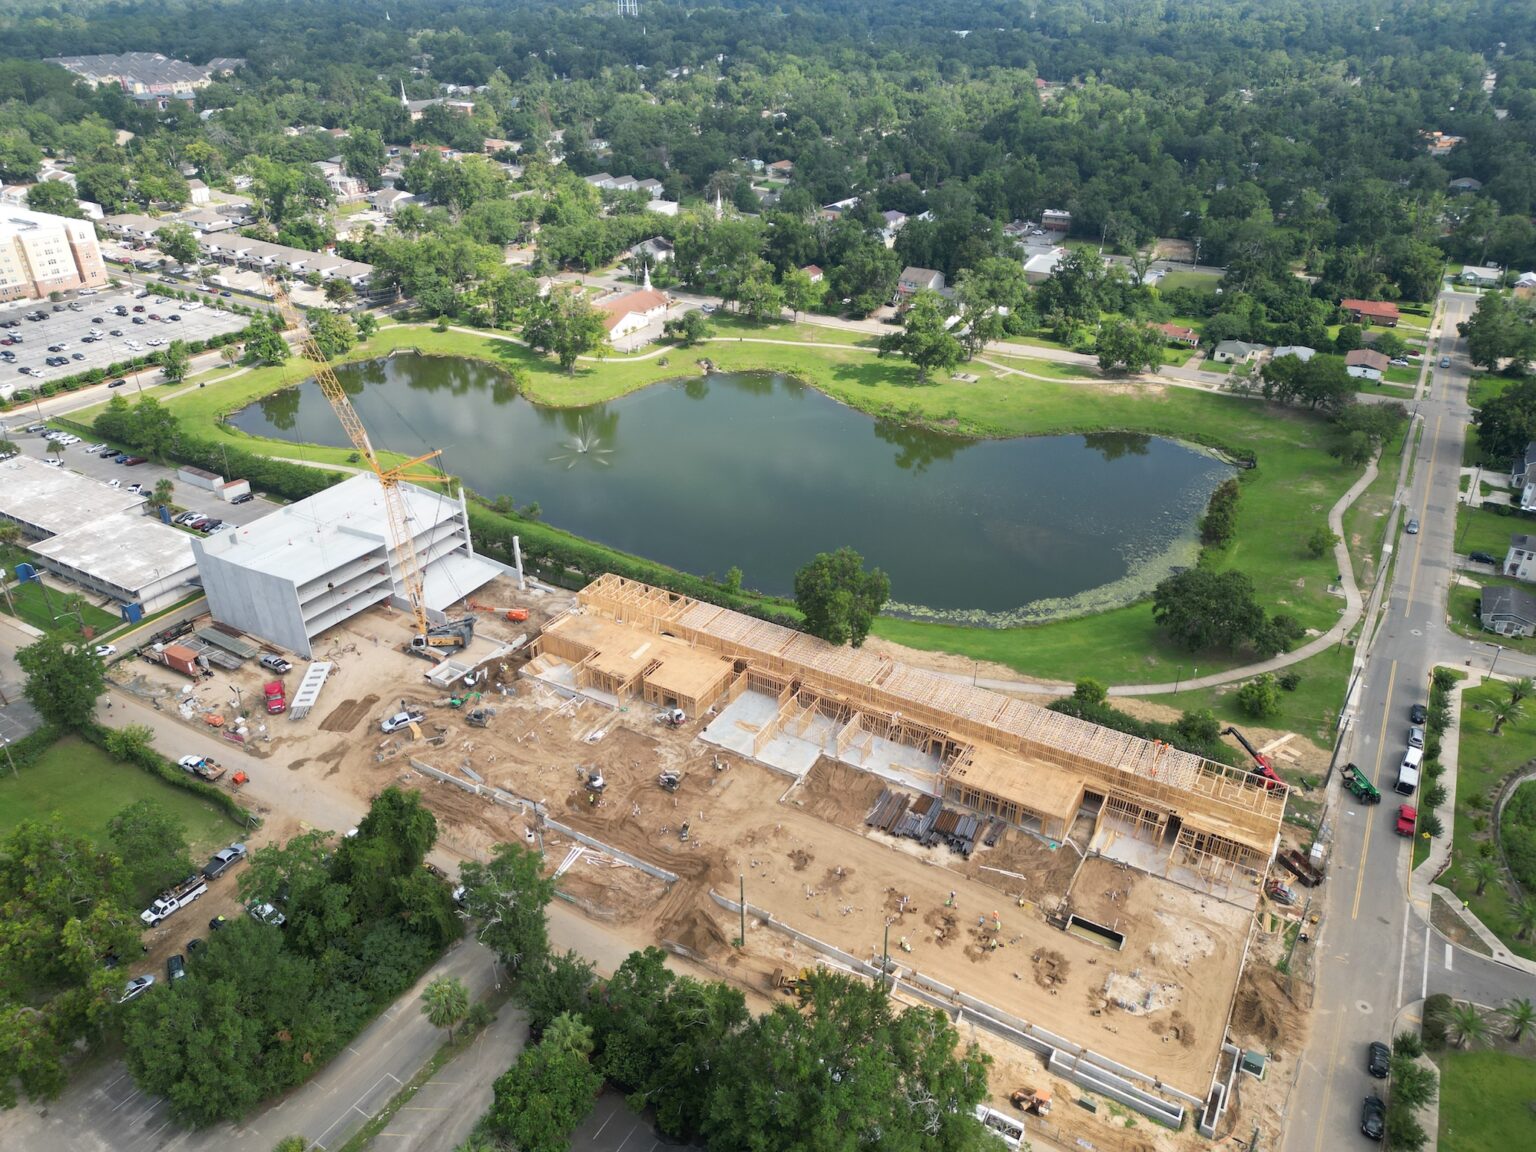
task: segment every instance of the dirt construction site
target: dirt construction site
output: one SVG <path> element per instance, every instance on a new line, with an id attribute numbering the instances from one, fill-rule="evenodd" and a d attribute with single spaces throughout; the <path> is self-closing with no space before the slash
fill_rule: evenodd
<path id="1" fill-rule="evenodd" d="M 661 944 L 710 973 L 775 998 L 773 975 L 838 962 L 837 953 L 877 966 L 885 954 L 906 988 L 928 990 L 927 1003 L 941 989 L 994 1008 L 1004 1017 L 1149 1076 L 1148 1090 L 1171 1091 L 1194 1114 L 1209 1095 L 1229 1032 L 1251 1017 L 1276 1040 L 1305 1016 L 1242 973 L 1255 929 L 1259 879 L 1236 865 L 1215 877 L 1205 860 L 1171 851 L 1159 874 L 1144 867 L 1152 839 L 1104 834 L 1126 812 L 1110 803 L 1070 812 L 1057 832 L 984 815 L 965 851 L 880 826 L 879 812 L 925 805 L 946 791 L 943 768 L 930 780 L 917 753 L 855 767 L 832 741 L 798 773 L 762 762 L 709 731 L 732 704 L 727 693 L 679 721 L 669 698 L 656 700 L 640 685 L 583 685 L 575 656 L 563 663 L 537 641 L 484 667 L 484 680 L 445 695 L 423 679 L 430 665 L 398 650 L 409 620 L 377 607 L 330 631 L 316 655 L 334 667 L 309 716 L 269 716 L 246 748 L 278 770 L 320 776 L 365 800 L 393 782 L 420 789 L 439 820 L 441 844 L 465 856 L 485 857 L 497 842 L 522 841 L 541 846 L 563 897 L 635 945 Z M 1108 1141 L 1103 1118 L 1075 1116 L 1068 1102 L 1081 1091 L 1048 1075 L 1040 1054 L 968 1025 L 998 1062 L 993 1087 L 1002 1108 L 1016 1079 L 1057 1084 L 1062 1103 L 1052 1121 L 1070 1138 L 1080 1122 L 1097 1126 L 1093 1146 L 1142 1152 L 1182 1135 L 1155 1127 L 1157 1140 Z M 588 612 L 569 594 L 500 589 L 486 597 L 529 606 L 527 622 L 481 619 L 475 643 L 491 650 Z M 136 661 L 119 665 L 114 678 L 128 691 L 166 704 L 186 695 L 184 678 Z M 261 672 L 219 675 L 192 688 L 208 708 L 231 712 L 230 698 L 260 699 Z M 427 715 L 415 729 L 385 736 L 379 722 L 407 703 Z M 210 728 L 185 751 L 216 754 L 220 735 Z M 748 669 L 726 655 L 720 689 Z M 748 909 L 743 946 L 736 897 L 744 889 Z M 189 742 L 201 727 L 201 706 L 188 711 Z M 688 681 L 701 687 L 715 676 L 690 669 Z M 468 723 L 477 707 L 489 715 L 485 728 Z"/>

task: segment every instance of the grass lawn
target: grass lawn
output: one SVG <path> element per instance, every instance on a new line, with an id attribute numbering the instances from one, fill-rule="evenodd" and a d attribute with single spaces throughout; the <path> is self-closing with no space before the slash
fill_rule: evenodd
<path id="1" fill-rule="evenodd" d="M 1498 1051 L 1450 1051 L 1437 1058 L 1441 1071 L 1438 1146 L 1441 1152 L 1501 1152 L 1531 1146 L 1536 1140 L 1536 1124 L 1531 1115 L 1530 1102 L 1536 1099 L 1536 1060 Z"/>
<path id="2" fill-rule="evenodd" d="M 1492 643 L 1496 642 L 1512 650 L 1530 654 L 1536 653 L 1536 638 L 1510 636 L 1500 637 L 1482 630 L 1477 613 L 1477 605 L 1483 589 L 1500 586 L 1527 588 L 1526 584 L 1512 578 L 1476 575 L 1472 578 L 1480 580 L 1481 587 L 1474 588 L 1458 583 L 1451 586 L 1449 600 L 1449 619 L 1454 629 L 1466 636 Z"/>
<path id="3" fill-rule="evenodd" d="M 386 325 L 350 359 L 366 359 L 398 349 L 474 357 L 501 364 L 517 375 L 524 394 L 539 403 L 561 406 L 587 405 L 696 371 L 696 361 L 707 357 L 720 370 L 791 372 L 841 402 L 872 414 L 987 438 L 1121 430 L 1205 441 L 1255 453 L 1260 466 L 1244 475 L 1236 542 L 1215 558 L 1217 566 L 1241 568 L 1253 578 L 1261 604 L 1296 615 L 1305 627 L 1326 629 L 1336 620 L 1341 603 L 1324 592 L 1334 573 L 1333 561 L 1305 556 L 1305 539 L 1325 521 L 1327 509 L 1359 474 L 1327 455 L 1316 416 L 1187 389 L 1120 381 L 1101 381 L 1079 366 L 1012 356 L 995 361 L 1047 379 L 1026 379 L 973 361 L 960 369 L 980 377 L 971 384 L 938 379 L 920 386 L 913 370 L 898 359 L 879 360 L 869 349 L 832 340 L 837 331 L 790 325 L 748 325 L 729 320 L 720 326 L 721 337 L 690 349 L 669 349 L 663 356 L 609 358 L 600 364 L 582 362 L 574 374 L 510 341 L 422 326 Z M 992 659 L 1029 674 L 1068 680 L 1090 674 L 1114 683 L 1156 681 L 1185 656 L 1156 637 L 1148 602 L 1077 620 L 1002 630 L 881 620 L 878 634 L 918 647 Z M 322 464 L 345 464 L 349 451 L 256 440 L 218 421 L 220 416 L 310 376 L 305 363 L 297 360 L 184 392 L 165 403 L 197 435 Z M 809 329 L 822 339 L 820 348 L 746 342 L 750 339 L 798 339 Z M 1208 671 L 1244 662 L 1244 656 L 1211 655 Z"/>
<path id="4" fill-rule="evenodd" d="M 68 736 L 55 744 L 33 765 L 14 775 L 0 766 L 0 837 L 7 835 L 23 819 L 45 819 L 57 812 L 66 828 L 101 844 L 108 844 L 107 824 L 120 810 L 141 799 L 153 799 L 185 825 L 194 861 L 239 838 L 239 828 L 209 802 L 164 783 L 139 767 L 114 761 L 102 749 Z"/>
<path id="5" fill-rule="evenodd" d="M 1262 724 L 1266 728 L 1295 732 L 1322 748 L 1331 749 L 1351 665 L 1355 654 L 1353 648 L 1336 645 L 1287 669 L 1301 675 L 1301 682 L 1294 691 L 1280 691 L 1280 711 L 1257 722 L 1241 711 L 1235 703 L 1240 684 L 1145 698 L 1180 710 L 1209 709 L 1226 725 Z M 1184 663 L 1183 670 L 1192 675 L 1193 663 Z"/>
<path id="6" fill-rule="evenodd" d="M 18 563 L 36 563 L 36 558 L 22 550 L 14 548 L 0 548 L 0 567 L 5 568 L 10 586 L 9 598 L 0 595 L 0 612 L 12 615 L 41 630 L 54 631 L 69 639 L 81 639 L 81 621 L 96 636 L 120 626 L 122 620 L 70 593 L 57 588 L 44 589 L 33 580 L 19 586 L 14 583 L 14 570 Z M 56 623 L 53 618 L 56 612 L 61 617 Z"/>
<path id="7" fill-rule="evenodd" d="M 1411 389 L 1416 388 L 1420 374 L 1418 367 L 1390 367 L 1385 374 L 1385 383 L 1407 386 Z"/>
<path id="8" fill-rule="evenodd" d="M 1492 733 L 1493 717 L 1482 707 L 1508 698 L 1508 686 L 1498 682 L 1489 682 L 1463 693 L 1460 726 L 1452 865 L 1440 881 L 1468 903 L 1471 909 L 1514 953 L 1536 960 L 1536 943 L 1516 940 L 1507 891 L 1498 882 L 1490 883 L 1481 896 L 1476 895 L 1476 883 L 1468 874 L 1470 864 L 1491 839 L 1488 805 L 1500 780 L 1536 756 L 1536 721 L 1527 700 L 1524 715 L 1507 721 L 1497 736 Z"/>
<path id="9" fill-rule="evenodd" d="M 1159 281 L 1158 290 L 1165 293 L 1177 288 L 1183 288 L 1213 294 L 1220 284 L 1221 276 L 1215 274 L 1178 270 L 1169 272 Z"/>
<path id="10" fill-rule="evenodd" d="M 1482 551 L 1502 559 L 1509 549 L 1511 534 L 1536 532 L 1536 518 L 1516 512 L 1504 516 L 1493 510 L 1497 505 L 1487 505 L 1474 509 L 1459 503 L 1457 511 L 1457 532 L 1455 550 L 1464 555 L 1474 551 Z"/>
<path id="11" fill-rule="evenodd" d="M 1403 449 L 1403 434 L 1384 445 L 1378 465 L 1378 476 L 1344 515 L 1343 526 L 1355 576 L 1362 589 L 1371 589 L 1380 574 L 1377 570 L 1388 518 L 1397 489 L 1398 470 Z"/>
<path id="12" fill-rule="evenodd" d="M 1468 403 L 1471 408 L 1478 409 L 1486 402 L 1496 397 L 1516 382 L 1513 378 L 1500 375 L 1485 373 L 1473 374 L 1468 389 Z"/>

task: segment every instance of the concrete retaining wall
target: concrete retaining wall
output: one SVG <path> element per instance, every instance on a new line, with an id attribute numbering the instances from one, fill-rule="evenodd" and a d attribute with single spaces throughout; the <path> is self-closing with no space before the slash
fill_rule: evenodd
<path id="1" fill-rule="evenodd" d="M 668 884 L 675 882 L 678 878 L 676 874 L 650 864 L 619 849 L 583 834 L 550 818 L 546 813 L 540 812 L 544 825 L 580 843 L 610 855 Z"/>

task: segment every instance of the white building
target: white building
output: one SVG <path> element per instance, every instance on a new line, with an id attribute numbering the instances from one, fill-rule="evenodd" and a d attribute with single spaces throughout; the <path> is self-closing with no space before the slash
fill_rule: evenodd
<path id="1" fill-rule="evenodd" d="M 0 208 L 0 302 L 26 298 L 41 299 L 53 292 L 106 286 L 108 276 L 92 223 L 14 207 Z"/>
<path id="2" fill-rule="evenodd" d="M 379 480 L 371 474 L 361 474 L 244 526 L 193 541 L 193 548 L 214 619 L 307 657 L 315 637 L 376 604 L 389 602 L 405 610 L 409 602 L 392 546 L 387 512 Z M 441 623 L 446 608 L 474 592 L 501 571 L 499 566 L 474 554 L 463 497 L 403 483 L 400 487 L 423 576 L 423 596 L 430 617 Z"/>
<path id="3" fill-rule="evenodd" d="M 54 468 L 30 457 L 18 456 L 0 463 L 0 517 L 18 524 L 39 564 L 92 593 L 124 605 L 136 605 L 145 615 L 159 611 L 194 593 L 196 573 L 190 536 L 141 513 L 145 497 L 110 487 L 64 468 Z"/>
<path id="4" fill-rule="evenodd" d="M 1510 542 L 1502 568 L 1503 574 L 1528 582 L 1536 581 L 1536 537 L 1524 534 L 1512 534 Z"/>
<path id="5" fill-rule="evenodd" d="M 596 307 L 604 313 L 603 323 L 608 332 L 610 342 L 616 341 L 664 317 L 668 304 L 665 293 L 652 289 L 643 289 L 620 295 L 609 300 L 597 302 Z"/>

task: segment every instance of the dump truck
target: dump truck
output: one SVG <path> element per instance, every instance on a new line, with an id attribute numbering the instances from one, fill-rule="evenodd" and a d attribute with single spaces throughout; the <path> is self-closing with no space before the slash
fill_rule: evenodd
<path id="1" fill-rule="evenodd" d="M 1321 883 L 1323 878 L 1322 873 L 1317 870 L 1303 854 L 1293 848 L 1281 853 L 1277 858 L 1282 865 L 1306 887 L 1315 887 Z"/>
<path id="2" fill-rule="evenodd" d="M 153 927 L 207 892 L 207 882 L 201 875 L 194 875 L 164 892 L 151 903 L 150 907 L 141 912 L 141 920 L 146 926 Z"/>
<path id="3" fill-rule="evenodd" d="M 1380 792 L 1364 773 L 1352 762 L 1344 767 L 1342 777 L 1345 788 L 1363 804 L 1378 804 L 1382 798 Z"/>
<path id="4" fill-rule="evenodd" d="M 210 756 L 188 755 L 180 758 L 178 763 L 184 770 L 205 780 L 212 781 L 219 779 L 225 772 L 225 768 Z"/>

